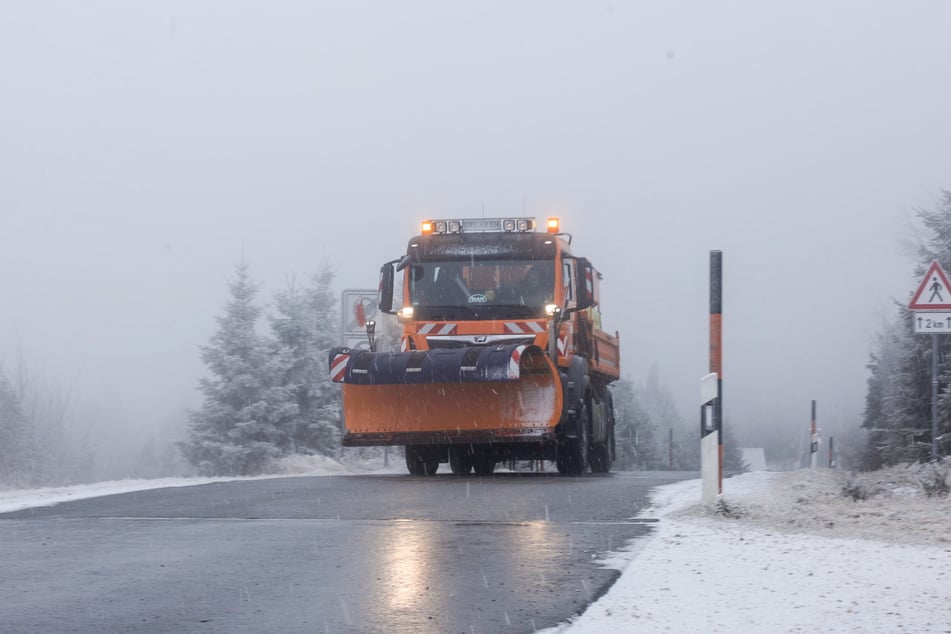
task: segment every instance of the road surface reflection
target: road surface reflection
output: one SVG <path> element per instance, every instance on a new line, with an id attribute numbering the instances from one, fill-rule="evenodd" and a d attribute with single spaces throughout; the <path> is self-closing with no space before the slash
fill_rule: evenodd
<path id="1" fill-rule="evenodd" d="M 374 575 L 373 592 L 364 599 L 366 608 L 378 618 L 388 612 L 393 632 L 444 631 L 483 631 L 480 622 L 483 616 L 492 621 L 503 621 L 531 631 L 533 615 L 524 610 L 516 615 L 511 600 L 500 600 L 500 595 L 512 599 L 512 593 L 523 593 L 526 600 L 533 594 L 564 591 L 567 575 L 555 573 L 558 569 L 555 559 L 571 551 L 571 542 L 564 531 L 558 531 L 549 521 L 509 522 L 464 522 L 413 520 L 398 520 L 389 523 L 379 534 L 378 551 L 378 568 Z M 451 614 L 471 613 L 474 606 L 479 617 L 473 623 L 454 623 Z M 470 610 L 460 610 L 459 606 L 468 606 Z"/>

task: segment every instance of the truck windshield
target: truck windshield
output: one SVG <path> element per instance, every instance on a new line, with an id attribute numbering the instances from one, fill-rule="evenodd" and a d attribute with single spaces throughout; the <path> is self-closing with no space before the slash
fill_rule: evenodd
<path id="1" fill-rule="evenodd" d="M 545 305 L 553 302 L 554 278 L 554 261 L 524 260 L 510 260 L 450 261 L 420 262 L 411 266 L 409 274 L 409 286 L 410 302 L 417 311 L 429 308 L 460 308 L 490 318 L 543 315 Z"/>

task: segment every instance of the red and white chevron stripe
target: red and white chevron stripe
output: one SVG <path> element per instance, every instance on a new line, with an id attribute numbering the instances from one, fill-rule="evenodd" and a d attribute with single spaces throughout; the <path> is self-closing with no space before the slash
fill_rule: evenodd
<path id="1" fill-rule="evenodd" d="M 535 321 L 530 321 L 528 322 L 505 322 L 504 326 L 506 333 L 515 334 L 537 334 L 546 332 L 546 327 L 542 323 Z"/>
<path id="2" fill-rule="evenodd" d="M 422 323 L 418 325 L 417 333 L 423 335 L 450 335 L 455 334 L 458 325 L 454 323 Z"/>
<path id="3" fill-rule="evenodd" d="M 333 382 L 343 382 L 345 376 L 348 363 L 350 358 L 350 354 L 338 353 L 331 363 L 330 375 Z"/>
<path id="4" fill-rule="evenodd" d="M 571 351 L 571 342 L 573 338 L 573 325 L 568 321 L 567 323 L 562 324 L 560 332 L 556 342 L 556 345 L 560 356 L 567 357 Z"/>
<path id="5" fill-rule="evenodd" d="M 512 352 L 508 369 L 508 378 L 516 381 L 519 377 L 519 371 L 520 359 L 523 351 L 526 346 L 517 346 Z"/>

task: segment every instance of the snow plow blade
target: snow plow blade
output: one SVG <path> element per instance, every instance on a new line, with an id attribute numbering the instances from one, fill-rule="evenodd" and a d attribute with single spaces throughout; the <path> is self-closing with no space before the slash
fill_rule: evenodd
<path id="1" fill-rule="evenodd" d="M 424 444 L 540 441 L 552 438 L 562 410 L 562 392 L 557 370 L 543 350 L 536 345 L 505 345 L 390 353 L 375 353 L 336 347 L 330 354 L 331 379 L 342 384 L 345 428 L 344 445 Z"/>

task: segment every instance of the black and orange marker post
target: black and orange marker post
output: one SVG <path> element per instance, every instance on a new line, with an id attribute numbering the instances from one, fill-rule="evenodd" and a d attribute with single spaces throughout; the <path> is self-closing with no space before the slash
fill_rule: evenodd
<path id="1" fill-rule="evenodd" d="M 723 392 L 722 383 L 723 374 L 722 369 L 722 250 L 711 250 L 710 257 L 710 373 L 715 373 L 717 377 L 717 397 L 713 405 L 713 427 L 718 435 L 718 493 L 722 494 L 723 454 L 722 409 Z"/>

